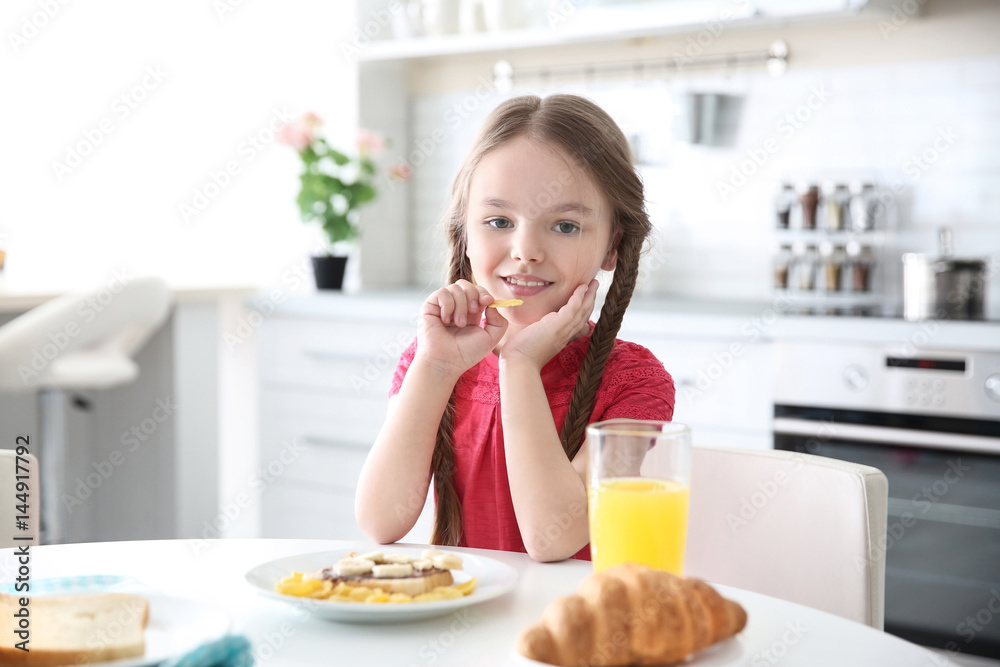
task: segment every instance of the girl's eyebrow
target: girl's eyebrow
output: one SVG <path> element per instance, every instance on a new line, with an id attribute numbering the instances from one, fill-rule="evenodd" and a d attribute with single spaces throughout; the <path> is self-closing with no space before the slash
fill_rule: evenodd
<path id="1" fill-rule="evenodd" d="M 594 215 L 594 210 L 580 202 L 572 201 L 556 204 L 547 211 L 551 214 L 560 214 L 568 212 L 577 212 L 584 216 L 590 216 Z M 487 197 L 482 201 L 482 205 L 488 207 L 509 210 L 513 208 L 512 204 L 506 200 L 494 197 Z"/>

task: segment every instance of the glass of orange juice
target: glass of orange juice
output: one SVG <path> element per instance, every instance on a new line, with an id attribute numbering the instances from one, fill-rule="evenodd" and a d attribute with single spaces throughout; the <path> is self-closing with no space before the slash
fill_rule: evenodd
<path id="1" fill-rule="evenodd" d="M 623 419 L 615 419 L 588 425 L 587 444 L 589 450 L 588 495 L 591 554 L 595 572 L 626 562 L 638 563 L 682 575 L 686 542 L 690 483 L 691 437 L 689 427 L 679 423 Z"/>

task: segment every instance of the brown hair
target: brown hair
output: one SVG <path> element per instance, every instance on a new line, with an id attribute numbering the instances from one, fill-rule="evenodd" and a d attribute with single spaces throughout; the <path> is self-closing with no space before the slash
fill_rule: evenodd
<path id="1" fill-rule="evenodd" d="M 617 241 L 617 263 L 613 279 L 584 357 L 567 414 L 561 430 L 561 442 L 568 457 L 572 459 L 581 446 L 603 372 L 636 283 L 640 253 L 651 228 L 645 208 L 643 185 L 632 164 L 631 152 L 625 136 L 611 117 L 591 101 L 577 96 L 561 94 L 547 97 L 525 96 L 509 99 L 492 111 L 453 182 L 451 204 L 445 220 L 450 251 L 447 283 L 472 279 L 465 228 L 468 206 L 468 194 L 473 173 L 485 155 L 511 139 L 522 136 L 561 147 L 598 186 L 611 209 L 612 242 Z M 432 459 L 436 498 L 436 518 L 431 542 L 454 547 L 462 537 L 462 512 L 454 483 L 453 394 L 441 420 Z"/>

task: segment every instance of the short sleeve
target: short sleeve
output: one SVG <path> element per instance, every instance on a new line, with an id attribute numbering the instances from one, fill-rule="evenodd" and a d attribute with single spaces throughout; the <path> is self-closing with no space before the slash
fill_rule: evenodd
<path id="1" fill-rule="evenodd" d="M 403 351 L 393 376 L 389 396 L 393 396 L 398 393 L 406 373 L 414 358 L 418 341 L 415 338 L 408 347 Z"/>
<path id="2" fill-rule="evenodd" d="M 670 421 L 674 415 L 675 389 L 673 380 L 660 361 L 647 348 L 631 343 L 622 343 L 615 360 L 609 359 L 602 391 L 604 395 L 604 409 L 597 419 L 627 418 L 647 420 Z"/>

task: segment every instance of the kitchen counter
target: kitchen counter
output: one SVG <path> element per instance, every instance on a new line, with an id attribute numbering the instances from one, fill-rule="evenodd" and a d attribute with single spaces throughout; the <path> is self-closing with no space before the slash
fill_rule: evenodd
<path id="1" fill-rule="evenodd" d="M 0 279 L 0 315 L 6 314 L 15 315 L 20 314 L 52 299 L 67 293 L 87 292 L 76 286 L 67 286 L 63 288 L 26 286 Z M 175 303 L 183 303 L 213 301 L 226 297 L 250 295 L 256 292 L 258 288 L 248 285 L 177 285 L 171 284 L 170 288 Z M 100 289 L 100 285 L 94 285 L 93 289 Z"/>

